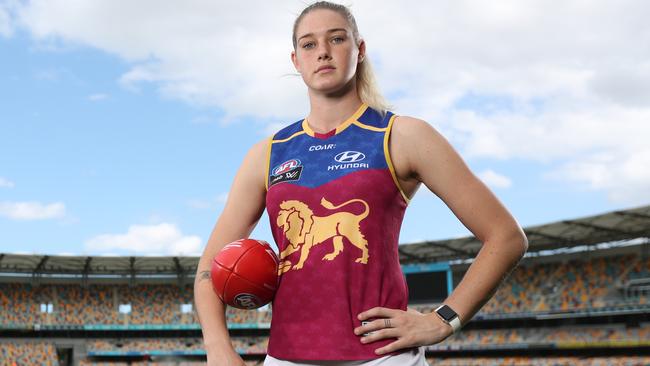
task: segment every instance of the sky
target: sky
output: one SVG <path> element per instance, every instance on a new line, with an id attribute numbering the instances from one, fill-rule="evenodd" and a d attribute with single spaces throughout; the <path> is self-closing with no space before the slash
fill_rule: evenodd
<path id="1" fill-rule="evenodd" d="M 0 252 L 63 255 L 199 255 L 226 201 L 232 179 L 249 147 L 281 128 L 304 117 L 309 109 L 306 88 L 290 62 L 292 22 L 305 5 L 303 0 L 234 2 L 230 1 L 0 0 Z M 396 113 L 424 119 L 446 137 L 478 177 L 483 180 L 524 227 L 650 204 L 650 21 L 650 2 L 644 1 L 395 1 L 348 0 L 366 44 L 378 83 Z M 441 200 L 423 186 L 409 205 L 400 236 L 401 244 L 471 235 Z M 267 215 L 263 216 L 251 237 L 272 241 Z"/>

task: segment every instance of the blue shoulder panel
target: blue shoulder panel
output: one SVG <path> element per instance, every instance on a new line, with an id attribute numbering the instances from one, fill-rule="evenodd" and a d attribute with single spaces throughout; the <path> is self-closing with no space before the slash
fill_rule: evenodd
<path id="1" fill-rule="evenodd" d="M 302 130 L 302 123 L 303 119 L 293 123 L 285 127 L 276 133 L 273 138 L 274 140 L 278 140 L 285 139 Z"/>
<path id="2" fill-rule="evenodd" d="M 372 108 L 368 108 L 358 119 L 358 121 L 365 125 L 379 128 L 383 128 L 387 127 L 389 121 L 392 114 L 391 112 L 387 112 L 385 116 L 383 116 L 378 112 Z"/>

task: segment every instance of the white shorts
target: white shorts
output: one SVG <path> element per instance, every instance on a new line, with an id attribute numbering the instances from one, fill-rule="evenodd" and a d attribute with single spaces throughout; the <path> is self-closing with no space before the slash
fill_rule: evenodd
<path id="1" fill-rule="evenodd" d="M 330 361 L 332 360 L 320 361 L 315 360 L 296 362 L 277 359 L 267 354 L 263 366 L 429 366 L 426 361 L 424 347 L 420 347 L 416 350 L 406 352 L 396 355 L 390 355 L 375 359 L 369 360 L 343 361 Z"/>

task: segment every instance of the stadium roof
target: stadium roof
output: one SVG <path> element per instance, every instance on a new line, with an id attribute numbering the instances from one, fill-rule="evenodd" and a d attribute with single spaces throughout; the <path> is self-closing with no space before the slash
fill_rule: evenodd
<path id="1" fill-rule="evenodd" d="M 637 239 L 641 238 L 650 239 L 650 205 L 622 211 L 615 211 L 603 214 L 524 228 L 529 244 L 528 252 L 536 252 L 611 242 Z M 403 245 L 399 247 L 401 263 L 414 262 L 433 262 L 472 258 L 477 255 L 483 244 L 473 236 L 437 241 L 432 241 Z"/>
<path id="2" fill-rule="evenodd" d="M 114 276 L 136 277 L 170 275 L 177 277 L 186 277 L 195 275 L 199 257 L 142 257 L 128 256 L 116 257 L 94 256 L 64 256 L 0 254 L 0 274 L 24 274 L 36 276 L 41 275 L 66 275 L 83 277 Z"/>
<path id="3" fill-rule="evenodd" d="M 73 277 L 93 277 L 112 276 L 131 277 L 162 276 L 189 277 L 195 274 L 198 262 L 198 257 L 141 257 L 129 256 L 115 257 L 93 256 L 61 256 L 4 254 L 0 253 L 0 274 L 8 275 L 39 276 L 48 276 L 67 275 Z M 650 239 L 650 205 L 622 211 L 615 211 L 599 215 L 563 221 L 524 228 L 529 241 L 529 252 L 533 252 L 643 238 Z M 423 242 L 399 246 L 400 259 L 402 263 L 418 263 L 435 262 L 474 258 L 483 244 L 472 236 L 462 238 Z"/>

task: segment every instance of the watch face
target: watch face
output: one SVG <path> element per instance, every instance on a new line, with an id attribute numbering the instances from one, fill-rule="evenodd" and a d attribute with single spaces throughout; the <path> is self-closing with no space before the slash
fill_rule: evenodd
<path id="1" fill-rule="evenodd" d="M 457 315 L 449 306 L 445 305 L 440 308 L 437 312 L 442 318 L 449 322 L 450 321 L 456 317 Z"/>

